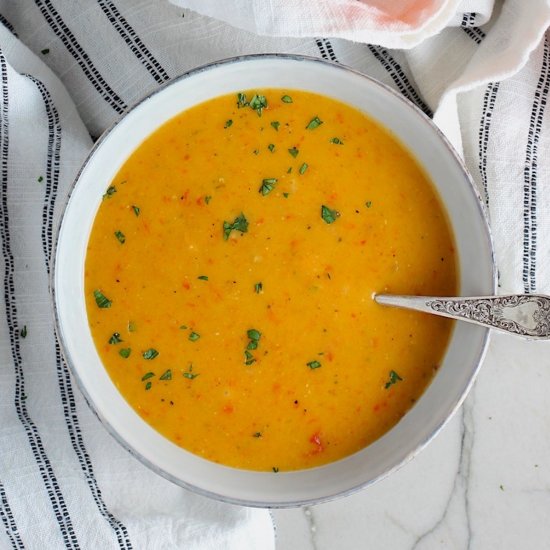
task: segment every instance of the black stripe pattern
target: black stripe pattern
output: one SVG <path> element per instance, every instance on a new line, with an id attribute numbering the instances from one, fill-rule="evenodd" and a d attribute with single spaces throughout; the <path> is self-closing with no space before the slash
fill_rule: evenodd
<path id="1" fill-rule="evenodd" d="M 546 106 L 550 84 L 549 55 L 548 40 L 545 36 L 543 51 L 543 57 L 540 75 L 538 80 L 531 112 L 524 168 L 524 176 L 523 219 L 524 223 L 523 234 L 523 283 L 525 293 L 535 292 L 536 288 L 537 227 L 538 152 L 538 145 L 542 127 L 542 122 Z"/>
<path id="2" fill-rule="evenodd" d="M 0 480 L 0 517 L 4 526 L 5 531 L 12 545 L 13 549 L 18 550 L 24 550 L 24 546 L 19 533 L 11 508 L 7 499 L 7 496 L 2 482 Z"/>
<path id="3" fill-rule="evenodd" d="M 28 412 L 26 405 L 25 384 L 20 345 L 20 336 L 18 328 L 17 310 L 15 292 L 15 266 L 14 257 L 11 249 L 7 195 L 8 187 L 8 163 L 9 145 L 8 122 L 8 81 L 7 64 L 3 55 L 0 55 L 0 61 L 2 92 L 1 119 L 0 126 L 1 168 L 0 237 L 2 241 L 2 250 L 5 261 L 4 276 L 4 297 L 6 308 L 6 317 L 12 357 L 15 368 L 15 391 L 14 402 L 17 416 L 23 427 L 27 436 L 32 453 L 36 461 L 66 548 L 76 550 L 79 546 L 68 510 L 50 461 L 46 453 L 41 437 L 35 424 Z"/>
<path id="4" fill-rule="evenodd" d="M 482 112 L 478 135 L 478 141 L 479 169 L 486 205 L 489 206 L 489 193 L 488 188 L 487 165 L 488 159 L 487 155 L 492 118 L 499 88 L 499 82 L 488 83 L 484 96 Z"/>
<path id="5" fill-rule="evenodd" d="M 137 59 L 142 63 L 158 84 L 162 84 L 170 78 L 166 71 L 142 41 L 135 31 L 121 14 L 111 0 L 98 0 L 98 3 L 102 10 L 118 33 L 123 39 Z"/>
<path id="6" fill-rule="evenodd" d="M 1 14 L 0 15 L 0 23 L 4 25 L 15 37 L 19 37 L 18 36 L 12 24 Z"/>
<path id="7" fill-rule="evenodd" d="M 402 68 L 386 49 L 378 46 L 368 45 L 368 48 L 371 53 L 380 63 L 388 73 L 397 87 L 401 94 L 423 111 L 428 117 L 433 118 L 433 113 L 429 106 L 424 102 L 417 91 L 411 83 Z"/>
<path id="8" fill-rule="evenodd" d="M 98 93 L 117 113 L 121 114 L 126 110 L 127 106 L 125 102 L 112 90 L 79 43 L 73 33 L 63 20 L 58 12 L 49 0 L 35 0 L 35 3 L 53 32 L 61 41 L 80 67 L 89 81 Z"/>
<path id="9" fill-rule="evenodd" d="M 477 44 L 481 44 L 486 35 L 480 28 L 476 27 L 476 13 L 464 13 L 461 25 L 462 30 Z"/>
<path id="10" fill-rule="evenodd" d="M 55 346 L 56 366 L 58 381 L 64 416 L 73 449 L 78 458 L 80 465 L 93 498 L 99 511 L 114 531 L 120 548 L 124 550 L 131 550 L 132 546 L 125 526 L 108 509 L 102 497 L 101 491 L 94 473 L 92 462 L 85 446 L 76 410 L 76 403 L 69 372 L 67 365 L 63 361 L 59 342 L 54 332 L 53 335 Z M 30 75 L 26 75 L 37 87 L 43 99 L 48 123 L 48 138 L 47 161 L 45 177 L 45 194 L 42 224 L 42 243 L 47 271 L 49 275 L 53 241 L 54 208 L 59 184 L 60 153 L 62 134 L 59 114 L 49 92 L 41 81 Z"/>

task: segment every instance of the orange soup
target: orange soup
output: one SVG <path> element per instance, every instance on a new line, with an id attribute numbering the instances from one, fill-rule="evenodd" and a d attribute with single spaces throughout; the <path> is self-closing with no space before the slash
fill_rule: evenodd
<path id="1" fill-rule="evenodd" d="M 210 100 L 176 116 L 143 142 L 123 166 L 104 194 L 89 240 L 85 270 L 85 285 L 89 325 L 102 362 L 122 395 L 144 420 L 174 443 L 206 459 L 234 467 L 275 472 L 307 468 L 338 460 L 367 446 L 396 424 L 422 394 L 440 363 L 450 337 L 452 322 L 441 318 L 377 305 L 372 299 L 375 292 L 422 295 L 454 295 L 456 291 L 456 263 L 452 237 L 445 213 L 429 180 L 410 154 L 390 133 L 362 113 L 333 99 L 297 90 L 268 89 L 243 92 Z"/>

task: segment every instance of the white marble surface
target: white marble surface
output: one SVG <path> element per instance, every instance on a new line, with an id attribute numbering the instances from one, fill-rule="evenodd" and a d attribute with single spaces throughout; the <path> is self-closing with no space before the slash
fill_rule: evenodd
<path id="1" fill-rule="evenodd" d="M 404 549 L 533 550 L 550 549 L 550 343 L 525 341 L 508 335 L 493 334 L 487 355 L 477 380 L 465 403 L 442 431 L 423 452 L 390 477 L 351 496 L 328 503 L 301 509 L 273 510 L 277 531 L 277 550 L 307 550 Z"/>

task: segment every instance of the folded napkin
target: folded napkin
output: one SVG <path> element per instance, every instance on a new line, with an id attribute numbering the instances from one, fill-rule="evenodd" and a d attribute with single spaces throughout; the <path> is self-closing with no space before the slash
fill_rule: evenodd
<path id="1" fill-rule="evenodd" d="M 273 526 L 268 512 L 226 505 L 198 497 L 166 481 L 146 469 L 111 438 L 88 409 L 63 360 L 54 334 L 48 284 L 53 238 L 72 181 L 92 142 L 138 98 L 192 67 L 229 56 L 274 51 L 313 55 L 350 65 L 390 85 L 437 121 L 463 149 L 464 157 L 489 208 L 503 291 L 550 290 L 550 189 L 547 184 L 550 162 L 543 153 L 550 144 L 550 113 L 545 112 L 550 82 L 550 51 L 544 32 L 549 20 L 548 2 L 542 0 L 491 2 L 424 2 L 417 18 L 384 6 L 390 2 L 353 2 L 364 16 L 393 18 L 392 35 L 408 46 L 424 40 L 408 51 L 388 50 L 381 30 L 378 45 L 331 38 L 337 31 L 308 34 L 316 21 L 310 13 L 302 23 L 305 36 L 261 36 L 160 0 L 20 0 L 0 0 L 0 245 L 2 249 L 0 269 L 0 548 L 79 548 L 198 548 L 273 549 Z M 255 7 L 270 6 L 273 21 L 278 21 L 277 0 Z M 215 5 L 206 1 L 197 4 L 214 9 Z M 227 19 L 230 10 L 220 3 Z"/>

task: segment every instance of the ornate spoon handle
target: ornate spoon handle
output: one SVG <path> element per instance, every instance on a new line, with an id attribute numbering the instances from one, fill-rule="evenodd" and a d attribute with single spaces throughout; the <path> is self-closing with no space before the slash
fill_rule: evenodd
<path id="1" fill-rule="evenodd" d="M 466 321 L 480 325 L 534 339 L 550 339 L 550 296 L 540 295 L 511 295 L 480 297 L 437 297 L 403 296 L 383 294 L 375 294 L 374 300 L 381 304 L 411 309 Z"/>

